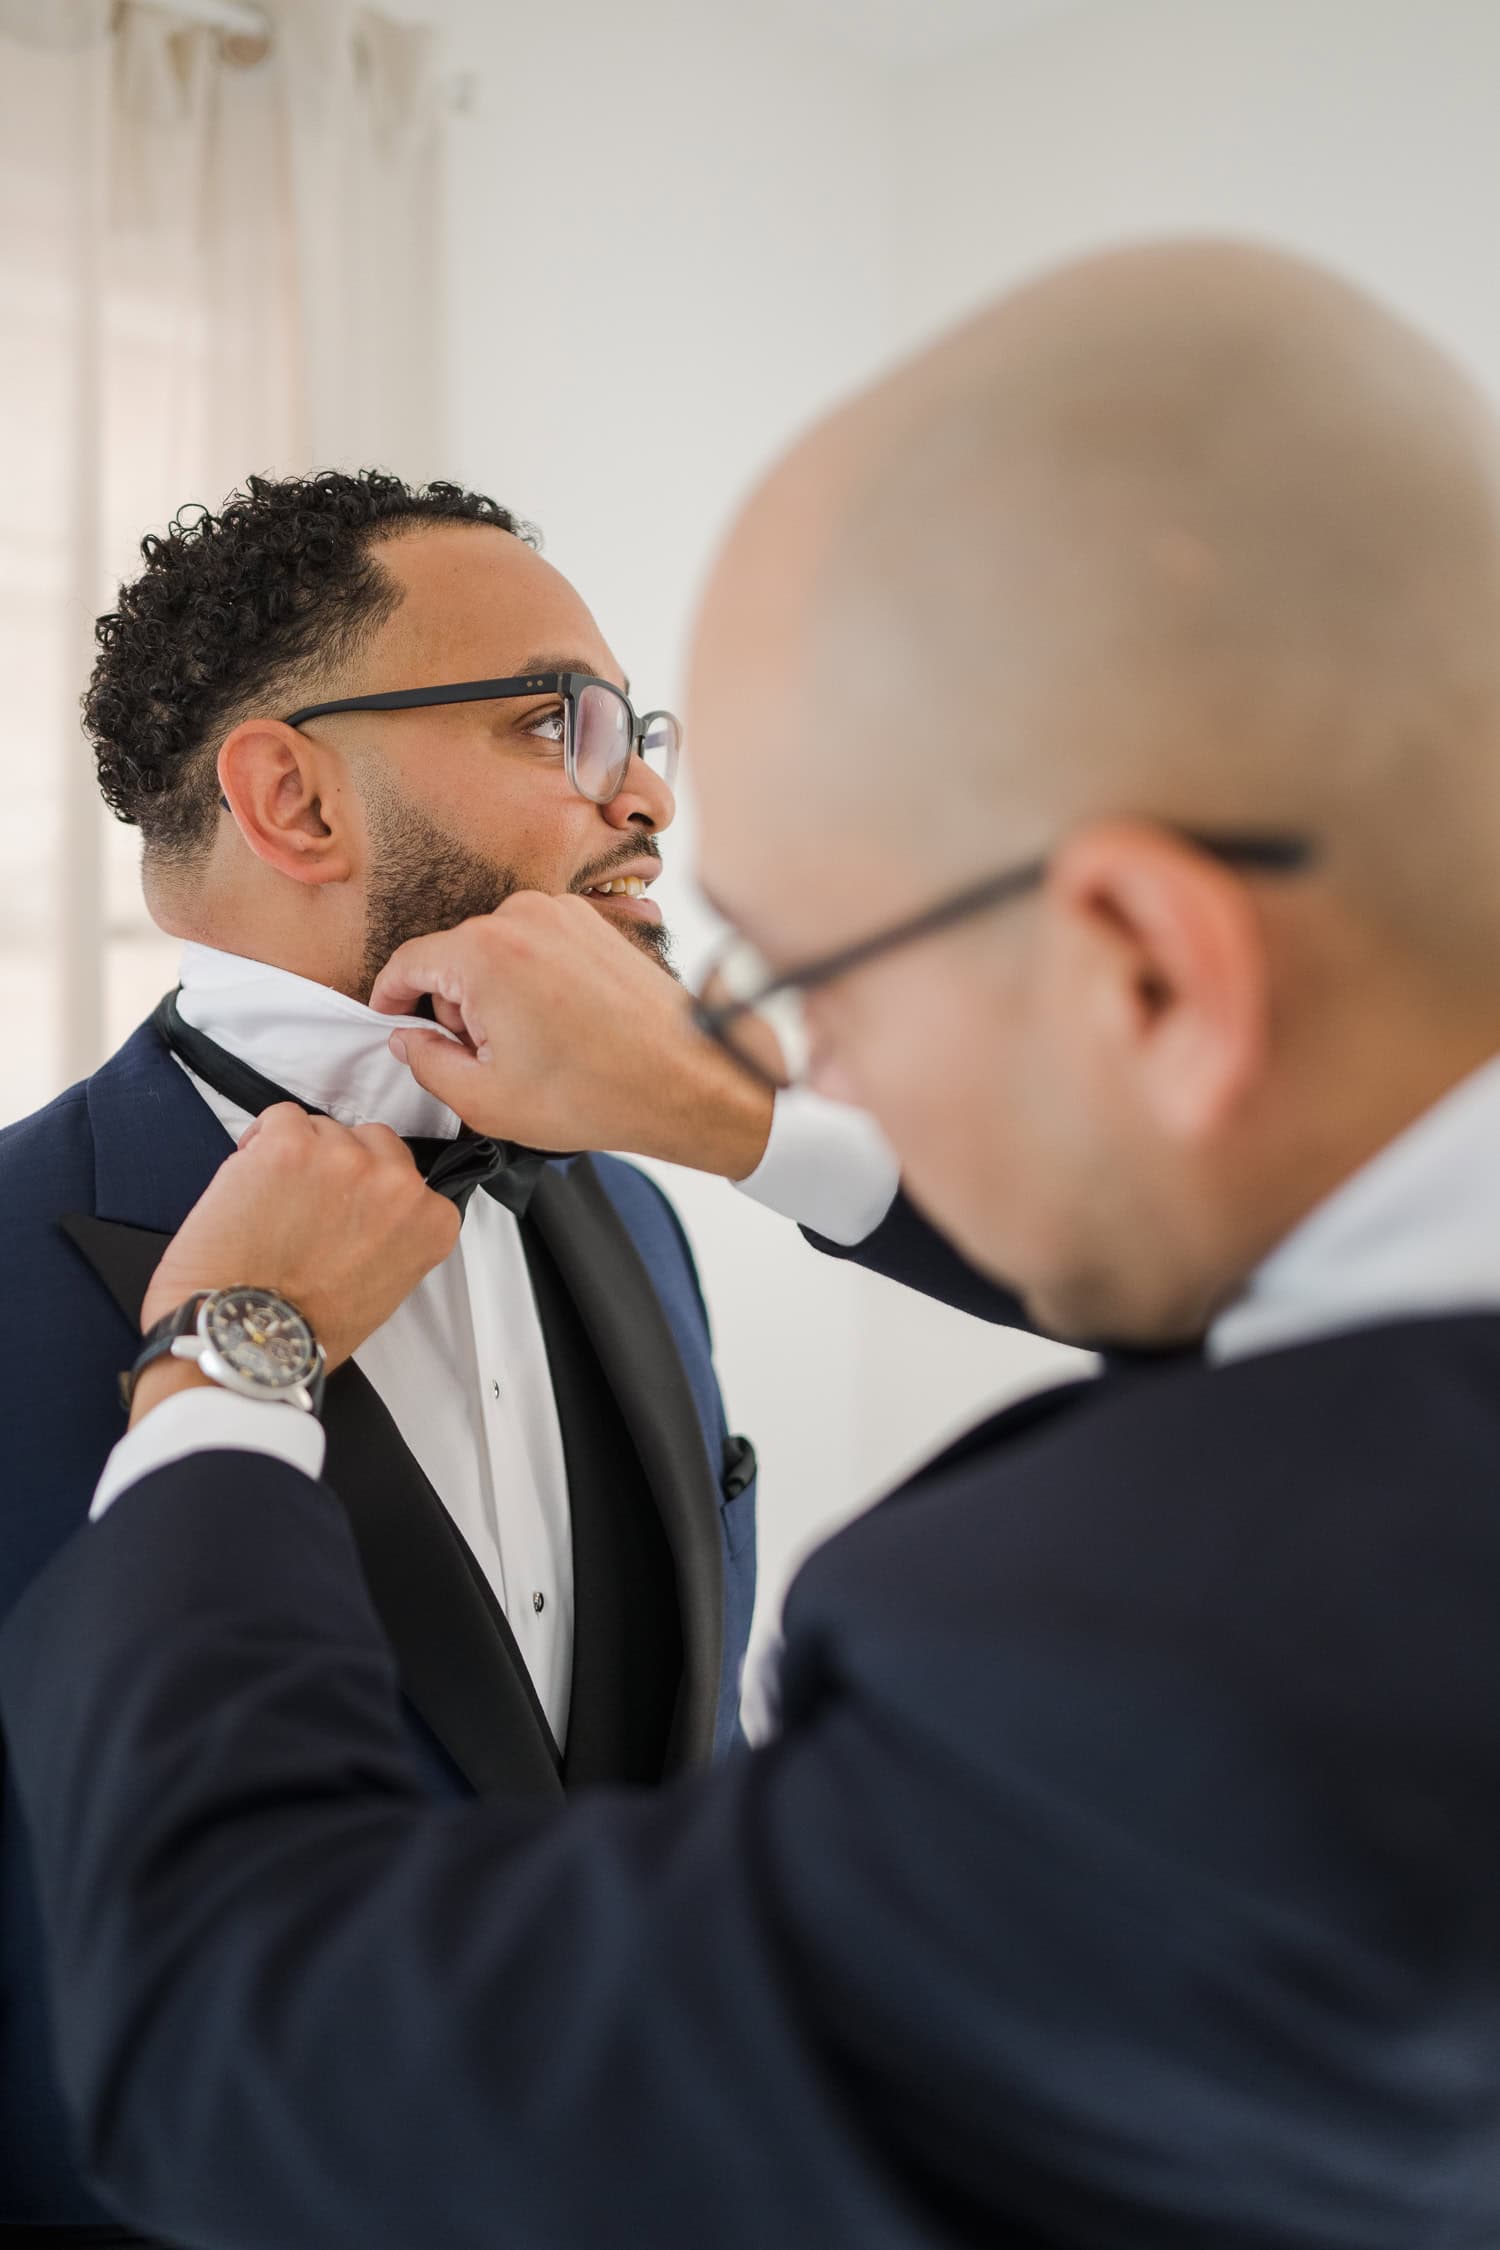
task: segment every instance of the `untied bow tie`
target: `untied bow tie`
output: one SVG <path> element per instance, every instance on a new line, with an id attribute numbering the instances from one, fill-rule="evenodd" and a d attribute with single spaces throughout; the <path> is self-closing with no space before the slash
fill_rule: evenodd
<path id="1" fill-rule="evenodd" d="M 533 1189 L 550 1156 L 519 1144 L 482 1136 L 462 1126 L 456 1138 L 403 1137 L 428 1187 L 452 1200 L 462 1214 L 478 1185 L 518 1217 L 524 1216 Z M 169 1048 L 204 1084 L 253 1117 L 278 1103 L 292 1101 L 310 1115 L 326 1114 L 312 1104 L 278 1086 L 181 1018 L 177 989 L 165 995 L 153 1014 L 152 1023 Z"/>

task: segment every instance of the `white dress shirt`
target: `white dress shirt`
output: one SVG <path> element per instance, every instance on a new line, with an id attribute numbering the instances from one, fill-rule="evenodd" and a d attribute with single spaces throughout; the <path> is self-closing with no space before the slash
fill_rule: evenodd
<path id="1" fill-rule="evenodd" d="M 886 1216 L 899 1188 L 899 1165 L 893 1150 L 871 1117 L 859 1110 L 829 1101 L 810 1090 L 797 1088 L 778 1095 L 767 1145 L 757 1169 L 737 1186 L 753 1199 L 846 1248 L 862 1242 Z"/>
<path id="2" fill-rule="evenodd" d="M 562 1441 L 543 1337 L 517 1220 L 492 1198 L 479 1191 L 470 1198 L 457 1246 L 354 1356 L 474 1554 L 503 1609 L 559 1746 L 567 1739 L 573 1642 L 573 1585 L 570 1514 Z M 387 1040 L 398 1022 L 322 985 L 253 961 L 190 943 L 183 952 L 180 1005 L 183 1018 L 261 1074 L 347 1125 L 380 1122 L 404 1136 L 453 1138 L 460 1121 L 389 1054 Z M 222 1430 L 211 1442 L 235 1448 L 254 1424 L 229 1416 L 232 1399 L 195 1391 L 173 1401 L 175 1428 L 153 1412 L 129 1437 L 155 1439 L 137 1450 L 154 1467 L 159 1446 L 180 1457 L 188 1405 L 194 1430 Z M 321 1469 L 321 1435 L 295 1407 L 265 1408 L 280 1449 L 295 1444 L 300 1467 L 315 1445 Z M 202 1098 L 237 1141 L 249 1117 L 194 1077 Z M 97 1515 L 113 1492 L 102 1485 L 93 1508 Z M 119 1453 L 106 1477 L 119 1490 Z M 128 1480 L 144 1472 L 125 1457 Z M 252 1416 L 262 1412 L 258 1402 L 240 1401 Z"/>

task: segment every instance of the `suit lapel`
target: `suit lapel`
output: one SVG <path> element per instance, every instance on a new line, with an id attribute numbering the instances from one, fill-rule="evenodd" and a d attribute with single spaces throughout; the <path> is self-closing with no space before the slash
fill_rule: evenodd
<path id="1" fill-rule="evenodd" d="M 530 1214 L 575 1305 L 639 1456 L 673 1558 L 681 1622 L 684 1663 L 665 1769 L 669 1774 L 706 1765 L 712 1752 L 723 1657 L 723 1565 L 717 1476 L 673 1335 L 634 1243 L 587 1157 L 544 1171 L 531 1200 Z"/>
<path id="2" fill-rule="evenodd" d="M 403 1691 L 479 1795 L 561 1799 L 562 1790 L 556 1746 L 511 1629 L 477 1562 L 366 1376 L 350 1361 L 329 1382 L 322 1415 L 329 1439 L 325 1479 L 339 1495 L 350 1521 L 372 1599 L 397 1659 Z"/>
<path id="3" fill-rule="evenodd" d="M 375 1606 L 395 1654 L 405 1695 L 472 1786 L 481 1793 L 561 1798 L 556 1750 L 508 1625 L 460 1535 L 368 1380 L 351 1362 L 329 1383 L 324 1418 L 328 1436 L 327 1478 L 345 1505 Z M 89 1085 L 95 1148 L 97 1210 L 110 1216 L 71 1215 L 60 1223 L 135 1329 L 147 1285 L 167 1243 L 233 1145 L 154 1034 L 139 1032 Z"/>

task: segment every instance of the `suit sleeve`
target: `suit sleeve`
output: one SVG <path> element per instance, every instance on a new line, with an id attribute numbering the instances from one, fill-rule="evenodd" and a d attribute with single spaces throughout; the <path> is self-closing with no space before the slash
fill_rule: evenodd
<path id="1" fill-rule="evenodd" d="M 885 1216 L 868 1236 L 852 1244 L 841 1244 L 804 1225 L 805 1239 L 825 1254 L 851 1261 L 969 1314 L 992 1323 L 1029 1330 L 1034 1327 L 1017 1296 L 982 1275 L 916 1208 L 900 1191 Z"/>
<path id="2" fill-rule="evenodd" d="M 52 1563 L 0 1638 L 0 1700 L 44 1899 L 62 2082 L 81 2129 L 81 2160 L 107 2200 L 154 2237 L 273 2250 L 493 2250 L 498 2226 L 511 2250 L 556 2250 L 628 2238 L 654 2244 L 915 2250 L 921 2237 L 886 2205 L 882 2158 L 847 2116 L 840 2069 L 805 2001 L 764 1846 L 777 1817 L 778 1758 L 749 1758 L 669 1794 L 598 1793 L 562 1818 L 490 1803 L 433 1807 L 413 1775 L 398 1715 L 398 1691 L 341 1511 L 327 1489 L 267 1456 L 211 1452 L 152 1473 Z"/>
<path id="3" fill-rule="evenodd" d="M 1013 1327 L 1031 1327 L 1018 1299 L 980 1274 L 916 1210 L 901 1190 L 898 1159 L 873 1120 L 862 1112 L 798 1087 L 777 1096 L 767 1148 L 756 1171 L 737 1185 L 746 1195 L 798 1223 L 807 1240 L 824 1254 L 849 1260 L 986 1321 Z"/>

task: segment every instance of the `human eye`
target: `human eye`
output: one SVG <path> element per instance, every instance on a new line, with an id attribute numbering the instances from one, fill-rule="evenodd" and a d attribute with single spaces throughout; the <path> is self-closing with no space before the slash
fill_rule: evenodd
<path id="1" fill-rule="evenodd" d="M 533 714 L 520 722 L 520 731 L 538 740 L 560 746 L 564 738 L 564 708 L 559 704 Z"/>

